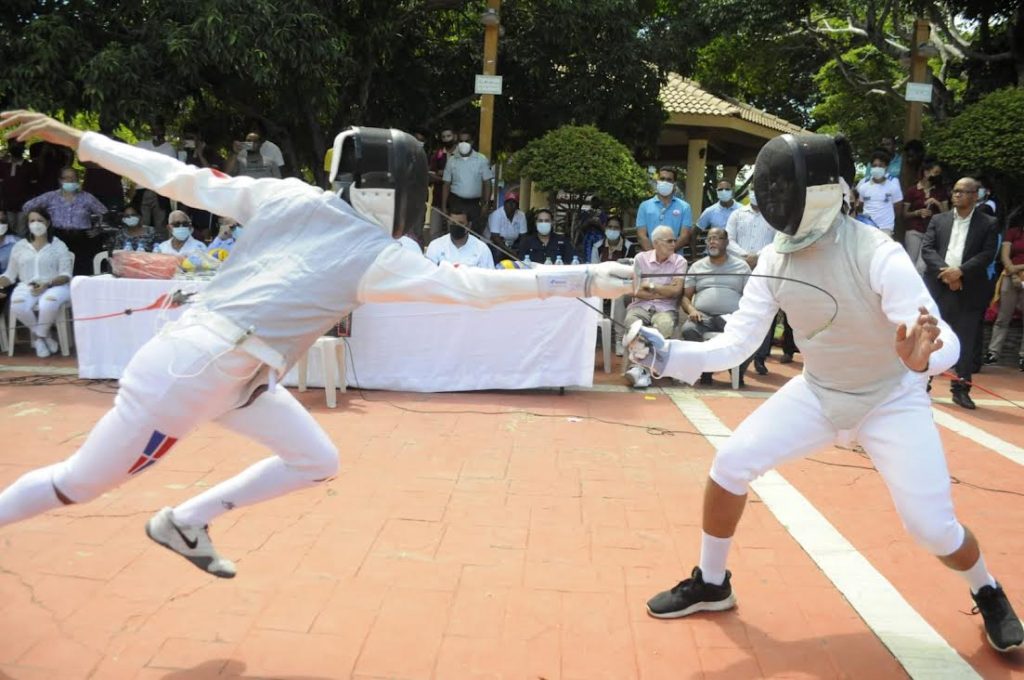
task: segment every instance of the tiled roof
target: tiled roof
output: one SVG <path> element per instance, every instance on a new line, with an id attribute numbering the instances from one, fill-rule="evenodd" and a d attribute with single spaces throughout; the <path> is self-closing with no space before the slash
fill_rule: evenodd
<path id="1" fill-rule="evenodd" d="M 776 116 L 744 103 L 725 97 L 716 96 L 702 89 L 698 83 L 674 73 L 670 73 L 668 80 L 659 94 L 667 113 L 692 114 L 731 117 L 736 117 L 779 132 L 792 133 L 804 132 L 802 128 Z"/>

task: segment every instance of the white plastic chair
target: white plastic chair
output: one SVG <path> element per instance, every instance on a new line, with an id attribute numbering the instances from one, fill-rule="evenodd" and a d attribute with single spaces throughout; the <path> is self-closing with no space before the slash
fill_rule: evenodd
<path id="1" fill-rule="evenodd" d="M 96 254 L 93 259 L 93 275 L 99 275 L 103 273 L 102 268 L 102 263 L 110 259 L 110 254 L 106 251 L 102 251 Z"/>
<path id="2" fill-rule="evenodd" d="M 6 315 L 4 311 L 0 310 L 0 353 L 8 352 L 8 330 Z"/>
<path id="3" fill-rule="evenodd" d="M 740 367 L 737 366 L 730 369 L 732 389 L 737 390 L 739 389 L 740 373 Z M 718 332 L 707 332 L 702 334 L 702 340 L 707 341 L 716 336 L 721 334 Z"/>
<path id="4" fill-rule="evenodd" d="M 319 338 L 309 350 L 297 363 L 297 372 L 298 388 L 301 393 L 307 391 L 309 353 L 316 351 L 320 353 L 327 407 L 336 409 L 337 403 L 336 392 L 339 388 L 343 392 L 347 392 L 347 378 L 345 357 L 345 344 L 343 338 L 325 336 Z"/>

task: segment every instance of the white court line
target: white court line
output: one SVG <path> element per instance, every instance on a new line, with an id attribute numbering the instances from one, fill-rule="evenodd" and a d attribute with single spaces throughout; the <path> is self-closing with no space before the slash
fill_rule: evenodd
<path id="1" fill-rule="evenodd" d="M 751 486 L 766 506 L 820 568 L 912 678 L 980 678 L 978 674 L 902 596 L 888 580 L 870 564 L 812 504 L 774 469 L 753 482 Z M 720 441 L 731 432 L 707 405 L 694 396 L 679 393 L 669 395 L 681 412 L 716 450 Z"/>
<path id="2" fill-rule="evenodd" d="M 933 408 L 933 413 L 936 423 L 995 452 L 1020 465 L 1024 465 L 1024 448 L 1011 443 L 993 435 L 982 429 L 939 409 Z"/>

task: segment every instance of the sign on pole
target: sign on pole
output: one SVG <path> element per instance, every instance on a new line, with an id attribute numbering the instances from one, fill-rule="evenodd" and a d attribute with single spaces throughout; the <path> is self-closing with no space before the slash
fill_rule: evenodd
<path id="1" fill-rule="evenodd" d="M 502 76 L 498 75 L 475 75 L 475 94 L 482 95 L 502 95 Z"/>
<path id="2" fill-rule="evenodd" d="M 933 87 L 931 83 L 908 83 L 906 84 L 905 100 L 909 102 L 919 102 L 930 103 L 932 100 L 932 89 Z"/>

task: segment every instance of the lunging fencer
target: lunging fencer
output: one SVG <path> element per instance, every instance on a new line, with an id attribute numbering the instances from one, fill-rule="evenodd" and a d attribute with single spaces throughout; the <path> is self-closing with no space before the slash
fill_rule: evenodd
<path id="1" fill-rule="evenodd" d="M 753 412 L 716 453 L 705 489 L 700 560 L 688 579 L 648 600 L 650 616 L 675 619 L 700 611 L 721 611 L 736 605 L 726 564 L 733 536 L 744 509 L 750 482 L 770 469 L 835 443 L 859 442 L 883 478 L 906 530 L 926 549 L 967 580 L 991 646 L 1002 652 L 1022 646 L 1024 631 L 1004 591 L 988 571 L 975 536 L 955 517 L 950 491 L 950 477 L 926 388 L 927 380 L 957 363 L 959 341 L 943 320 L 904 249 L 881 232 L 844 214 L 844 195 L 855 172 L 847 140 L 822 135 L 781 136 L 765 144 L 755 163 L 754 186 L 764 218 L 781 233 L 765 248 L 722 335 L 703 343 L 664 339 L 655 329 L 635 327 L 627 335 L 631 357 L 658 373 L 692 383 L 703 373 L 730 369 L 754 354 L 780 309 L 787 314 L 804 358 L 804 370 Z M 835 303 L 827 296 L 800 282 L 812 283 L 835 295 Z M 758 276 L 790 277 L 783 281 Z"/>
<path id="2" fill-rule="evenodd" d="M 216 276 L 176 322 L 169 324 L 135 354 L 122 376 L 113 407 L 95 426 L 80 449 L 65 461 L 28 472 L 0 493 L 0 526 L 20 521 L 64 504 L 85 503 L 155 465 L 180 439 L 211 419 L 271 449 L 273 455 L 175 507 L 161 510 L 145 524 L 148 537 L 217 577 L 231 578 L 236 566 L 214 549 L 206 526 L 226 512 L 324 482 L 338 470 L 338 451 L 319 425 L 289 392 L 274 385 L 320 336 L 355 307 L 366 302 L 421 301 L 489 306 L 507 301 L 554 296 L 597 296 L 613 299 L 632 290 L 632 268 L 616 263 L 503 271 L 437 266 L 397 243 L 404 230 L 424 224 L 428 175 L 422 144 L 402 131 L 352 127 L 335 139 L 331 181 L 340 180 L 344 188 L 340 196 L 293 179 L 229 177 L 215 170 L 196 168 L 157 153 L 133 147 L 92 132 L 83 133 L 37 112 L 15 111 L 0 114 L 0 129 L 9 129 L 7 139 L 37 138 L 76 150 L 82 161 L 92 162 L 158 194 L 246 225 L 246 232 Z"/>

